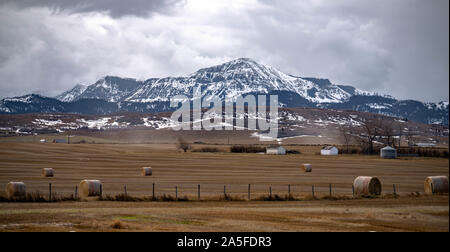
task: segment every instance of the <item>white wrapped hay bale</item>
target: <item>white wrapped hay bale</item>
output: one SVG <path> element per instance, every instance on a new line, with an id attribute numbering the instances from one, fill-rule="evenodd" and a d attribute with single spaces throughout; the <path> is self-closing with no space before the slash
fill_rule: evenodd
<path id="1" fill-rule="evenodd" d="M 6 194 L 8 198 L 19 197 L 25 197 L 26 195 L 26 187 L 25 183 L 21 182 L 9 182 L 6 187 Z"/>
<path id="2" fill-rule="evenodd" d="M 360 176 L 355 179 L 353 184 L 354 188 L 354 191 L 355 195 L 367 196 L 376 195 L 381 195 L 382 191 L 382 185 L 380 180 L 376 177 L 370 177 Z"/>
<path id="3" fill-rule="evenodd" d="M 312 165 L 310 164 L 303 164 L 303 168 L 304 172 L 310 173 L 311 171 L 312 173 Z"/>
<path id="4" fill-rule="evenodd" d="M 142 176 L 152 176 L 152 168 L 150 167 L 143 167 L 142 170 Z"/>
<path id="5" fill-rule="evenodd" d="M 42 176 L 45 177 L 54 177 L 54 169 L 52 168 L 43 168 L 42 171 Z"/>
<path id="6" fill-rule="evenodd" d="M 448 177 L 444 176 L 430 176 L 432 177 L 427 177 L 424 184 L 425 192 L 427 194 L 433 194 L 448 193 L 449 191 L 449 181 Z"/>
<path id="7" fill-rule="evenodd" d="M 101 196 L 102 186 L 102 185 L 101 181 L 97 180 L 82 180 L 79 186 L 80 198 L 94 197 Z"/>

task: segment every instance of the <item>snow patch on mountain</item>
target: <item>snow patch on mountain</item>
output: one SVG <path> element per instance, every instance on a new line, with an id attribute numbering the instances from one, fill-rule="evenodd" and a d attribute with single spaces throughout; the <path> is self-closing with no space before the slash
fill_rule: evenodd
<path id="1" fill-rule="evenodd" d="M 75 100 L 84 92 L 85 92 L 88 87 L 87 85 L 77 84 L 75 87 L 70 90 L 63 93 L 55 97 L 57 99 L 64 102 L 71 102 Z"/>
<path id="2" fill-rule="evenodd" d="M 11 98 L 7 98 L 3 99 L 3 102 L 16 102 L 25 103 L 29 104 L 33 102 L 34 96 L 35 95 L 25 95 L 27 96 L 15 97 Z"/>
<path id="3" fill-rule="evenodd" d="M 440 101 L 442 102 L 434 103 L 428 103 L 424 104 L 429 108 L 427 109 L 436 110 L 445 110 L 447 109 L 448 111 L 449 106 L 449 102 L 445 101 Z"/>

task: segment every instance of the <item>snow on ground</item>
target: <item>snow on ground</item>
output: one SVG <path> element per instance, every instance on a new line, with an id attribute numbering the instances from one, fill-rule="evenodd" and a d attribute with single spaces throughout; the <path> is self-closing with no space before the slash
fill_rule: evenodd
<path id="1" fill-rule="evenodd" d="M 259 138 L 266 141 L 276 141 L 281 144 L 283 141 L 283 140 L 299 138 L 312 137 L 324 138 L 323 137 L 322 135 L 301 135 L 285 137 L 275 138 L 269 137 L 259 133 L 260 132 L 256 132 L 252 134 L 251 137 L 258 138 Z"/>
<path id="2" fill-rule="evenodd" d="M 52 127 L 53 126 L 65 124 L 60 120 L 53 121 L 42 119 L 34 119 L 36 120 L 31 123 L 42 126 L 48 126 Z"/>
<path id="3" fill-rule="evenodd" d="M 379 110 L 384 109 L 388 109 L 392 107 L 392 105 L 390 104 L 385 103 L 381 104 L 375 103 L 370 103 L 366 105 L 370 107 L 370 108 Z"/>
<path id="4" fill-rule="evenodd" d="M 77 122 L 81 124 L 79 125 L 82 127 L 86 127 L 91 129 L 95 129 L 102 130 L 100 129 L 119 128 L 125 128 L 127 127 L 131 124 L 127 122 L 120 123 L 115 121 L 121 117 L 115 117 L 114 119 L 110 117 L 105 117 L 96 120 L 92 120 L 78 119 Z"/>

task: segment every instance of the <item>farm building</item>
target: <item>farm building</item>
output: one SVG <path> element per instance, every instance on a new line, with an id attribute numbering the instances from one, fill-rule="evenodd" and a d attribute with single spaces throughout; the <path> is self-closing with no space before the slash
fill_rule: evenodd
<path id="1" fill-rule="evenodd" d="M 339 152 L 337 148 L 333 146 L 327 146 L 323 148 L 322 147 L 321 154 L 321 155 L 328 156 L 338 155 Z"/>
<path id="2" fill-rule="evenodd" d="M 273 155 L 286 155 L 286 149 L 284 147 L 280 146 L 276 147 L 270 147 L 266 148 L 266 154 Z"/>
<path id="3" fill-rule="evenodd" d="M 388 159 L 396 159 L 397 157 L 397 151 L 396 149 L 389 146 L 385 147 L 386 148 L 381 149 L 380 154 L 381 158 Z"/>
<path id="4" fill-rule="evenodd" d="M 415 146 L 420 147 L 430 148 L 431 147 L 436 147 L 436 144 L 432 143 L 418 143 L 416 144 L 415 145 Z"/>
<path id="5" fill-rule="evenodd" d="M 53 143 L 66 143 L 68 142 L 64 139 L 55 139 L 54 138 Z"/>

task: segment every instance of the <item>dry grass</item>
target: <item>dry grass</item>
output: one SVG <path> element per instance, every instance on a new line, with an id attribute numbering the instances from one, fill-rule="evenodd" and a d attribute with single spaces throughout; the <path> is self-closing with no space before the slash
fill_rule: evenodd
<path id="1" fill-rule="evenodd" d="M 352 195 L 351 185 L 356 176 L 378 176 L 383 183 L 383 194 L 392 193 L 392 185 L 396 184 L 399 194 L 415 192 L 423 192 L 423 181 L 427 176 L 449 175 L 449 160 L 433 158 L 424 158 L 389 160 L 382 160 L 377 157 L 345 155 L 336 157 L 323 157 L 310 154 L 279 156 L 273 156 L 256 154 L 212 153 L 178 153 L 174 145 L 67 145 L 49 144 L 39 145 L 14 143 L 16 144 L 0 144 L 0 189 L 5 187 L 9 181 L 22 181 L 26 183 L 28 192 L 48 192 L 48 182 L 52 183 L 53 191 L 66 196 L 74 194 L 75 187 L 84 179 L 98 179 L 102 181 L 104 194 L 117 195 L 123 193 L 123 186 L 127 185 L 128 194 L 139 197 L 152 195 L 152 183 L 156 184 L 156 196 L 168 195 L 175 196 L 174 186 L 178 186 L 179 196 L 196 195 L 198 183 L 202 186 L 202 197 L 222 196 L 224 184 L 227 186 L 227 194 L 236 197 L 246 198 L 248 185 L 252 183 L 252 198 L 267 195 L 269 186 L 273 186 L 273 193 L 281 195 L 287 194 L 288 184 L 291 184 L 293 194 L 310 194 L 312 185 L 316 186 L 316 196 L 320 197 L 328 194 L 328 185 L 332 184 L 334 193 L 341 195 Z M 49 179 L 40 177 L 41 167 L 55 167 L 59 173 L 53 178 Z M 153 166 L 153 177 L 141 177 L 140 167 Z M 305 173 L 300 169 L 303 163 L 310 163 L 315 166 L 312 173 Z"/>
<path id="2" fill-rule="evenodd" d="M 449 232 L 448 196 L 422 196 L 420 197 L 404 197 L 397 199 L 368 199 L 346 200 L 288 201 L 279 202 L 275 201 L 266 201 L 250 202 L 246 201 L 226 202 L 108 202 L 102 201 L 74 202 L 47 204 L 19 203 L 0 204 L 0 231 L 127 231 L 186 232 L 190 231 L 199 232 L 250 232 L 303 231 L 307 232 L 316 231 L 349 231 L 358 232 L 379 231 L 406 231 L 410 232 L 435 231 Z M 120 229 L 114 229 L 113 224 L 118 220 Z"/>
<path id="3" fill-rule="evenodd" d="M 17 203 L 0 203 L 0 231 L 114 231 L 110 224 L 115 220 L 119 220 L 126 225 L 126 231 L 357 231 L 448 231 L 448 196 L 427 197 L 415 193 L 423 193 L 423 183 L 426 176 L 449 175 L 449 160 L 433 158 L 382 160 L 377 157 L 344 155 L 336 157 L 324 157 L 311 154 L 317 147 L 289 147 L 289 149 L 299 148 L 303 155 L 272 156 L 256 154 L 237 154 L 224 152 L 212 153 L 184 153 L 176 151 L 175 145 L 125 145 L 121 144 L 79 145 L 0 143 L 0 202 L 3 189 L 9 181 L 22 181 L 26 183 L 28 192 L 47 192 L 50 181 L 58 197 L 72 197 L 76 185 L 83 179 L 97 179 L 102 180 L 104 196 L 102 201 L 78 201 L 47 204 Z M 360 198 L 347 200 L 352 194 L 351 184 L 356 176 L 377 176 L 383 181 L 383 197 L 371 199 Z M 291 184 L 292 196 L 295 200 L 275 201 L 267 196 L 270 185 L 279 199 L 283 200 L 288 190 L 287 184 Z M 41 178 L 42 167 L 53 167 L 59 171 L 53 179 Z M 140 167 L 153 166 L 153 177 L 141 177 Z M 314 172 L 307 174 L 300 169 L 303 163 L 314 164 Z M 269 201 L 247 201 L 247 184 L 251 184 L 252 199 L 260 199 Z M 202 201 L 196 201 L 197 184 L 201 184 Z M 155 182 L 157 202 L 151 202 L 152 187 Z M 392 197 L 392 184 L 396 184 L 400 198 Z M 333 184 L 333 198 L 328 198 L 328 184 Z M 311 197 L 311 185 L 315 185 L 315 201 Z M 174 186 L 178 186 L 178 203 L 175 197 Z M 128 194 L 124 196 L 123 185 L 127 185 Z M 226 184 L 227 197 L 222 193 Z M 41 196 L 46 199 L 46 193 Z M 133 218 L 118 218 L 128 216 Z"/>

